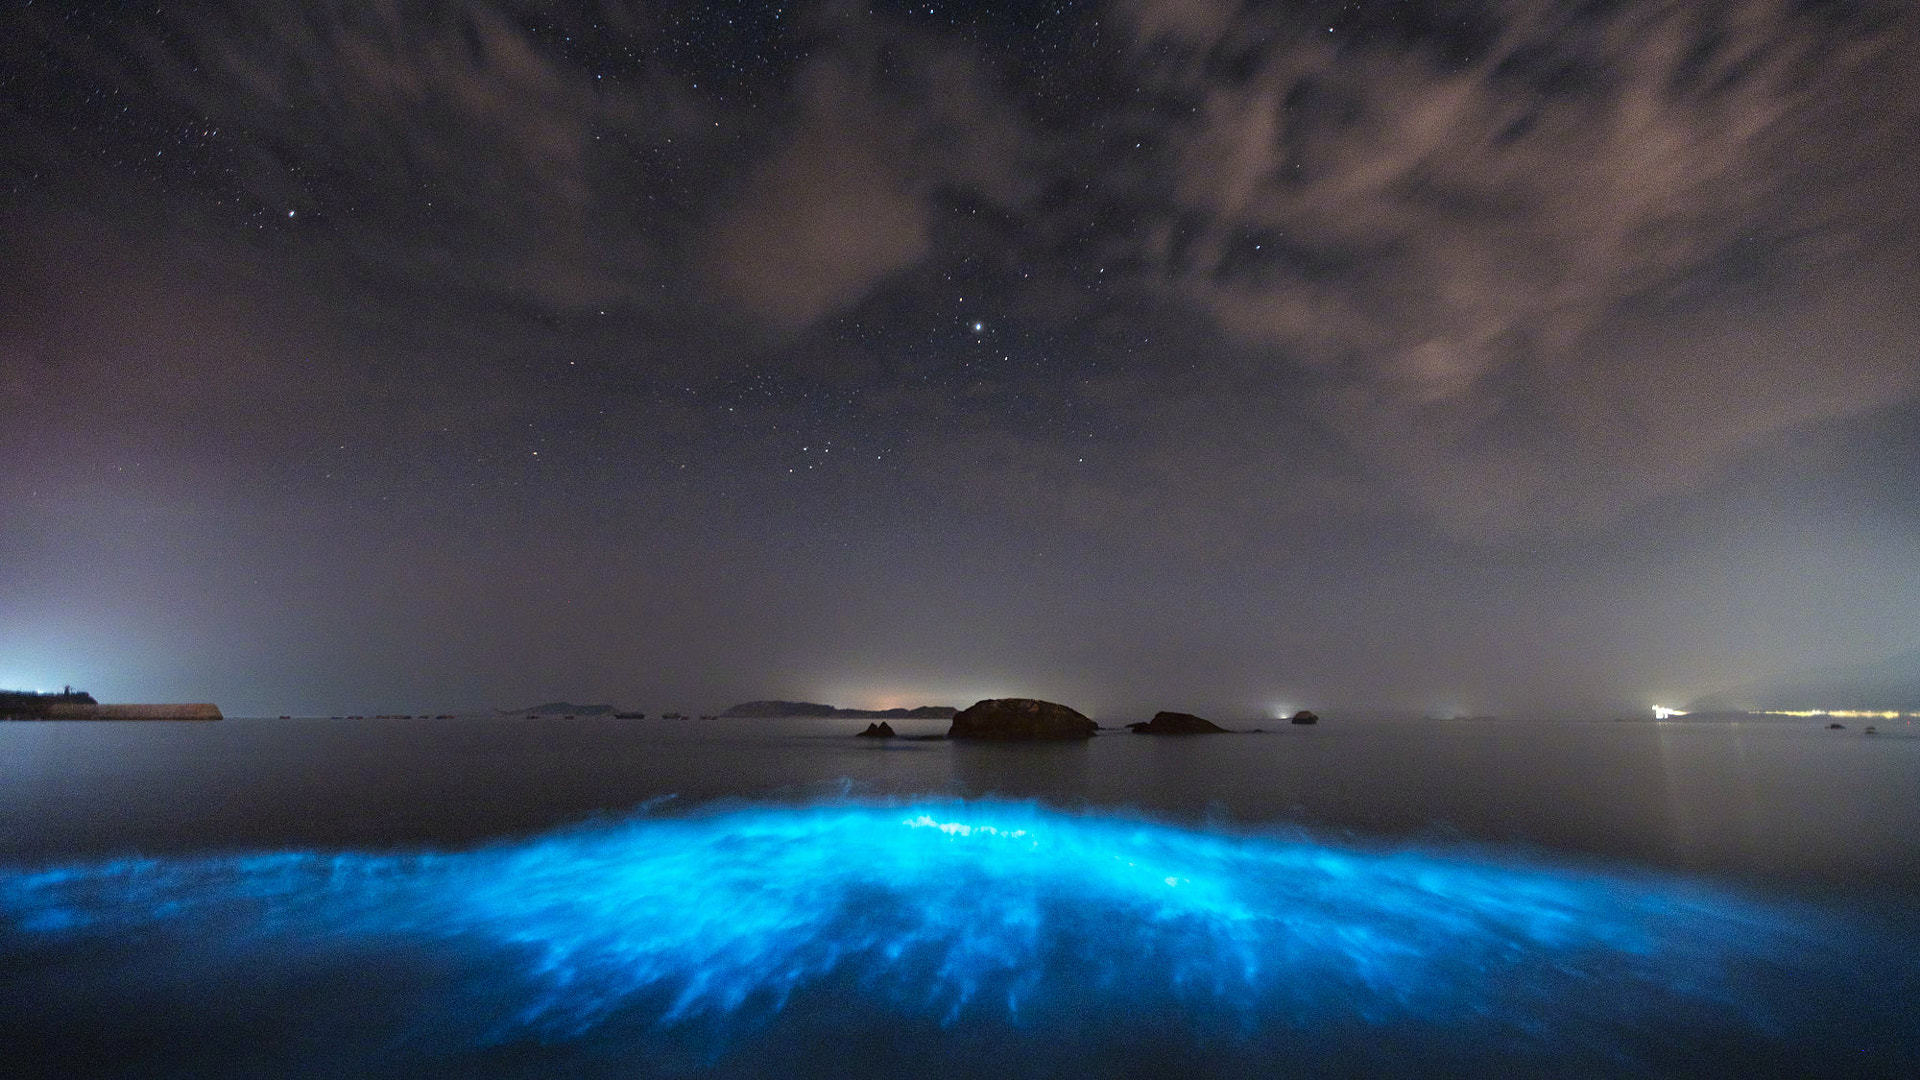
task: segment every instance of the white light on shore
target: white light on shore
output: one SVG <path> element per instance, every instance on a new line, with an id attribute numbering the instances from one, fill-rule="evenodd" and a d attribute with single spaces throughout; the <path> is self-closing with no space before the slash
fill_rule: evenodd
<path id="1" fill-rule="evenodd" d="M 1687 715 L 1686 711 L 1660 705 L 1656 705 L 1651 708 L 1657 721 Z"/>

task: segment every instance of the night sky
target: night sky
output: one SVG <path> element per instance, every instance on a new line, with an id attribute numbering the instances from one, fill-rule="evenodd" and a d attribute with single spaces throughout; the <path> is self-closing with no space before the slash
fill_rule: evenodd
<path id="1" fill-rule="evenodd" d="M 1176 708 L 1240 717 L 1311 705 L 1479 712 L 1625 710 L 1920 648 L 1920 10 L 1911 0 L 1497 0 L 882 4 L 15 0 L 0 15 L 0 687 L 84 686 L 103 700 L 215 700 L 231 714 L 446 711 L 569 699 L 701 712 L 759 696 L 884 706 L 1032 694 L 1112 717 Z"/>

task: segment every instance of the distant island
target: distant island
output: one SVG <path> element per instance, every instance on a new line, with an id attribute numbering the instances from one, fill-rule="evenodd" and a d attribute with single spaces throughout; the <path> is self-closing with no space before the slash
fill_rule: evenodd
<path id="1" fill-rule="evenodd" d="M 89 692 L 73 690 L 70 686 L 57 693 L 42 693 L 31 691 L 0 691 L 0 720 L 172 720 L 205 721 L 223 719 L 218 706 L 204 703 L 186 704 L 100 704 Z"/>
<path id="2" fill-rule="evenodd" d="M 774 700 L 746 702 L 730 707 L 719 715 L 731 718 L 820 717 L 873 719 L 952 719 L 959 710 L 950 706 L 922 706 L 914 708 L 895 708 L 880 710 L 841 708 L 829 705 L 809 702 Z"/>
<path id="3" fill-rule="evenodd" d="M 531 717 L 546 716 L 564 716 L 587 717 L 613 716 L 618 712 L 612 704 L 592 704 L 580 705 L 565 701 L 558 701 L 541 704 L 523 709 L 500 710 L 502 715 Z"/>

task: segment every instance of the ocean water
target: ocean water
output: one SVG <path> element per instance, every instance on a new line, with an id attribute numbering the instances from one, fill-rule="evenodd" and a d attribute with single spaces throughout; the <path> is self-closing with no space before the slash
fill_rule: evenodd
<path id="1" fill-rule="evenodd" d="M 5 1072 L 49 1076 L 785 1076 L 1920 1075 L 1920 730 L 1886 721 L 1876 737 L 1802 721 L 1575 724 L 1341 720 L 1260 734 L 1163 740 L 1110 731 L 1083 745 L 1010 746 L 852 739 L 856 721 L 227 721 L 216 724 L 10 724 L 0 729 L 0 1012 L 6 1018 Z"/>

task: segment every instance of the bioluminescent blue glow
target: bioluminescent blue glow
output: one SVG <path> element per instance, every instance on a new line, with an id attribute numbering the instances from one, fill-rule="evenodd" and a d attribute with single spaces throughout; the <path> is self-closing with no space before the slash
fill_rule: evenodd
<path id="1" fill-rule="evenodd" d="M 1489 1047 L 1617 1065 L 1634 1060 L 1655 1032 L 1679 1023 L 1762 1045 L 1793 1043 L 1829 1021 L 1804 998 L 1863 978 L 1844 921 L 1676 880 L 1432 850 L 1368 850 L 1298 837 L 1235 834 L 997 801 L 892 805 L 736 806 L 675 817 L 638 817 L 457 853 L 373 854 L 297 852 L 80 864 L 0 873 L 0 959 L 20 960 L 4 998 L 30 1000 L 44 983 L 84 1003 L 91 971 L 106 998 L 244 992 L 267 998 L 367 962 L 418 969 L 383 1006 L 400 1040 L 465 1040 L 473 1046 L 663 1039 L 695 1029 L 721 1061 L 733 1036 L 767 1028 L 789 1010 L 818 1018 L 846 1010 L 939 1031 L 1089 1032 L 1107 1024 L 1204 1033 L 1209 1055 L 1259 1043 L 1280 1054 L 1378 1034 L 1444 1041 L 1454 1056 Z"/>

